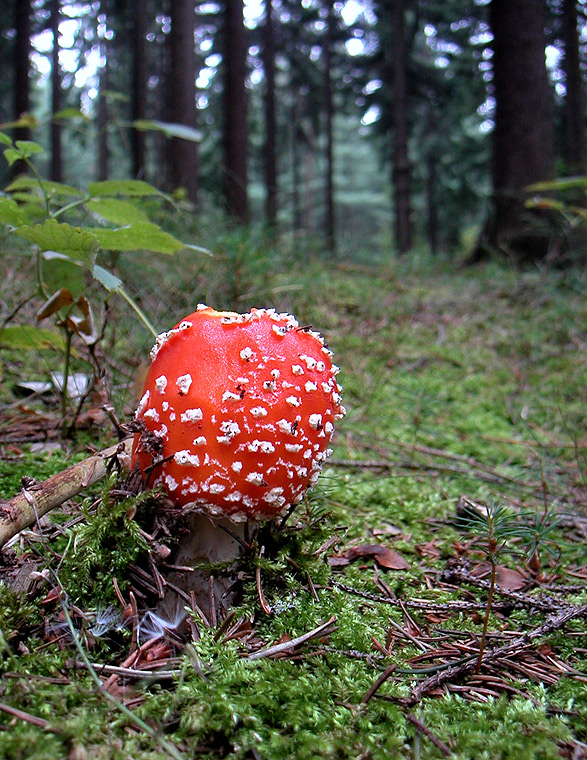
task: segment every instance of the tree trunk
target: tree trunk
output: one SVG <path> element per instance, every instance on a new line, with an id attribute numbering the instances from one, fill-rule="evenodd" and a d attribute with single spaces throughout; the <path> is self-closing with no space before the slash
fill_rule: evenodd
<path id="1" fill-rule="evenodd" d="M 51 7 L 51 27 L 53 38 L 53 45 L 51 59 L 52 63 L 51 78 L 52 106 L 53 118 L 51 122 L 51 179 L 56 182 L 62 182 L 61 126 L 55 118 L 55 114 L 61 110 L 61 75 L 59 61 L 59 23 L 61 18 L 60 7 L 60 0 L 52 0 Z"/>
<path id="2" fill-rule="evenodd" d="M 585 174 L 586 163 L 584 104 L 583 82 L 580 61 L 577 5 L 576 0 L 563 0 L 563 34 L 564 50 L 563 67 L 565 75 L 566 96 L 564 102 L 564 136 L 563 155 L 568 173 L 579 175 Z"/>
<path id="3" fill-rule="evenodd" d="M 194 32 L 195 28 L 195 7 L 194 0 L 171 0 L 171 25 L 170 44 L 171 54 L 170 89 L 170 117 L 172 122 L 184 125 L 195 129 L 197 124 L 195 79 L 196 71 Z M 198 158 L 197 143 L 190 141 L 172 137 L 171 148 L 171 181 L 174 188 L 181 187 L 185 188 L 188 198 L 196 204 L 198 193 Z"/>
<path id="4" fill-rule="evenodd" d="M 13 62 L 14 68 L 13 113 L 14 121 L 28 113 L 30 109 L 30 94 L 29 79 L 31 40 L 31 11 L 30 0 L 19 0 L 15 3 L 14 20 L 15 29 L 14 56 Z M 29 127 L 19 127 L 14 130 L 14 140 L 31 140 Z M 12 175 L 15 176 L 26 170 L 26 166 L 23 162 L 19 161 L 12 166 Z"/>
<path id="5" fill-rule="evenodd" d="M 265 80 L 265 93 L 264 97 L 265 111 L 265 131 L 264 170 L 266 194 L 265 207 L 266 226 L 270 229 L 275 228 L 277 220 L 277 171 L 276 138 L 275 82 L 275 48 L 272 0 L 265 0 L 265 22 L 263 30 L 263 60 Z"/>
<path id="6" fill-rule="evenodd" d="M 325 111 L 326 155 L 326 185 L 325 202 L 326 208 L 325 223 L 326 246 L 329 253 L 334 254 L 336 247 L 334 205 L 334 185 L 333 176 L 334 172 L 333 153 L 333 131 L 334 109 L 332 89 L 332 51 L 335 21 L 333 0 L 329 0 L 327 4 L 327 20 L 326 31 L 323 48 L 324 64 L 324 89 Z"/>
<path id="7" fill-rule="evenodd" d="M 437 193 L 437 157 L 433 138 L 437 128 L 434 113 L 435 104 L 429 103 L 428 112 L 426 123 L 426 134 L 428 145 L 425 161 L 427 169 L 425 183 L 426 191 L 427 222 L 426 227 L 428 244 L 430 251 L 433 255 L 437 255 L 439 248 L 438 200 Z"/>
<path id="8" fill-rule="evenodd" d="M 291 152 L 292 174 L 292 221 L 294 237 L 297 240 L 302 227 L 302 214 L 300 200 L 300 155 L 298 133 L 299 129 L 298 118 L 298 96 L 297 91 L 294 94 L 294 100 L 291 109 Z"/>
<path id="9" fill-rule="evenodd" d="M 104 42 L 102 44 L 104 63 L 99 73 L 99 89 L 97 109 L 97 128 L 98 132 L 97 151 L 97 177 L 98 181 L 106 181 L 109 177 L 109 165 L 110 153 L 108 145 L 108 136 L 107 132 L 108 120 L 108 106 L 106 97 L 104 93 L 108 88 L 108 58 L 105 52 L 105 46 Z"/>
<path id="10" fill-rule="evenodd" d="M 393 133 L 393 180 L 395 211 L 395 234 L 397 250 L 401 254 L 406 253 L 411 247 L 411 209 L 410 198 L 411 172 L 408 153 L 408 103 L 406 57 L 405 0 L 391 0 L 391 17 L 393 45 L 392 53 L 393 81 L 392 89 Z"/>
<path id="11" fill-rule="evenodd" d="M 163 122 L 170 121 L 170 114 L 171 104 L 169 103 L 168 84 L 170 80 L 171 62 L 171 56 L 169 34 L 165 34 L 162 40 L 158 41 L 153 71 L 158 83 L 154 95 L 155 102 L 154 111 L 155 118 Z M 154 145 L 155 163 L 161 179 L 159 183 L 165 190 L 172 191 L 171 174 L 171 142 L 163 133 L 156 132 L 151 136 Z"/>
<path id="12" fill-rule="evenodd" d="M 427 215 L 427 235 L 430 252 L 435 256 L 438 252 L 439 248 L 438 231 L 438 213 L 436 192 L 437 182 L 437 157 L 433 152 L 429 152 L 426 160 L 427 166 L 426 189 Z"/>
<path id="13" fill-rule="evenodd" d="M 549 243 L 550 231 L 545 219 L 524 209 L 526 187 L 536 182 L 552 178 L 554 166 L 554 133 L 551 95 L 545 63 L 545 13 L 544 0 L 491 0 L 489 18 L 493 36 L 493 83 L 496 105 L 492 163 L 493 195 L 492 216 L 485 229 L 485 240 L 490 249 L 503 251 L 518 261 L 534 261 L 546 255 Z"/>
<path id="14" fill-rule="evenodd" d="M 249 217 L 247 182 L 247 100 L 245 83 L 246 77 L 246 40 L 243 19 L 243 0 L 226 0 L 225 5 L 223 37 L 224 47 L 224 167 L 223 186 L 226 209 L 229 215 L 239 224 L 247 224 Z"/>
<path id="15" fill-rule="evenodd" d="M 145 0 L 135 0 L 134 7 L 133 52 L 133 82 L 132 105 L 132 120 L 141 120 L 146 118 L 147 78 L 146 49 L 146 7 Z M 133 173 L 134 177 L 144 179 L 145 175 L 146 149 L 145 131 L 134 129 L 132 135 Z"/>

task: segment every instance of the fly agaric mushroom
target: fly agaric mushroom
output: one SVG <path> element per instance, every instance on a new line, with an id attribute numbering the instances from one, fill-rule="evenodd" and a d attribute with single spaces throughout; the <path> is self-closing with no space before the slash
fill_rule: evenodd
<path id="1" fill-rule="evenodd" d="M 286 513 L 316 481 L 323 462 L 327 458 L 335 421 L 345 415 L 332 357 L 319 333 L 303 327 L 289 314 L 281 314 L 272 309 L 254 309 L 245 314 L 218 311 L 200 304 L 195 312 L 157 339 L 136 416 L 148 433 L 136 433 L 131 460 L 146 474 L 148 486 L 161 487 L 173 506 L 219 520 L 226 519 L 233 523 L 267 520 Z M 174 561 L 184 563 L 202 559 L 202 552 L 212 561 L 226 560 L 234 548 L 220 547 L 214 554 L 209 525 L 200 519 L 196 530 L 205 546 L 194 550 L 194 542 Z M 158 459 L 154 462 L 151 444 L 154 435 L 158 441 Z"/>

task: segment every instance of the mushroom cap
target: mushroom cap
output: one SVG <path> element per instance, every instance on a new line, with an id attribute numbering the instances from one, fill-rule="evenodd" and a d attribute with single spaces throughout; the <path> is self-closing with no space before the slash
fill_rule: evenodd
<path id="1" fill-rule="evenodd" d="M 153 468 L 151 486 L 161 486 L 174 505 L 239 520 L 272 518 L 302 500 L 307 489 L 316 482 L 322 464 L 330 453 L 328 446 L 334 431 L 334 421 L 344 415 L 337 378 L 338 369 L 318 332 L 301 327 L 290 314 L 278 314 L 274 309 L 253 309 L 247 314 L 217 311 L 202 305 L 170 331 L 159 336 L 153 350 L 142 397 L 135 415 L 150 432 L 162 440 L 161 463 Z M 145 473 L 154 460 L 144 434 L 136 433 L 131 460 Z"/>

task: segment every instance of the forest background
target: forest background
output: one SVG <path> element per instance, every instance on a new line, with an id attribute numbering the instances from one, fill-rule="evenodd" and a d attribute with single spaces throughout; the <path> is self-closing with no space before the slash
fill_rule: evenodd
<path id="1" fill-rule="evenodd" d="M 222 206 L 236 224 L 260 223 L 290 235 L 304 234 L 326 250 L 343 255 L 427 247 L 432 252 L 453 252 L 460 243 L 484 252 L 500 249 L 517 258 L 538 259 L 544 256 L 544 226 L 558 228 L 563 220 L 525 211 L 526 188 L 538 182 L 583 173 L 585 162 L 584 98 L 586 46 L 585 5 L 571 0 L 466 1 L 379 0 L 371 2 L 240 2 L 114 2 L 5 2 L 0 13 L 1 62 L 0 119 L 5 125 L 23 118 L 15 137 L 36 139 L 49 149 L 42 170 L 47 178 L 85 185 L 92 180 L 133 177 L 148 180 L 164 191 L 181 190 L 198 211 Z M 171 133 L 195 139 L 165 139 L 160 123 L 177 125 Z"/>

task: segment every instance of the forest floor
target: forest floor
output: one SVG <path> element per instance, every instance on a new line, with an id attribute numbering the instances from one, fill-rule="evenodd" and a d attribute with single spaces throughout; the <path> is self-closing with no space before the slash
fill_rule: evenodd
<path id="1" fill-rule="evenodd" d="M 230 618 L 221 623 L 193 616 L 188 643 L 174 636 L 173 624 L 122 616 L 134 597 L 145 610 L 160 570 L 137 530 L 148 506 L 115 502 L 104 494 L 70 502 L 5 548 L 0 566 L 0 758 L 39 760 L 194 758 L 362 758 L 550 759 L 587 757 L 587 298 L 587 282 L 581 272 L 518 274 L 493 265 L 471 271 L 415 271 L 393 264 L 369 267 L 313 263 L 272 277 L 264 304 L 294 312 L 300 322 L 321 330 L 335 354 L 348 413 L 336 433 L 333 457 L 314 491 L 262 556 L 255 548 L 241 573 L 242 595 Z M 81 445 L 109 446 L 116 436 L 88 428 L 74 444 L 50 435 L 57 411 L 10 397 L 9 388 L 23 373 L 36 370 L 32 359 L 5 355 L 0 430 L 0 499 L 17 493 L 23 476 L 42 479 L 88 454 Z"/>

